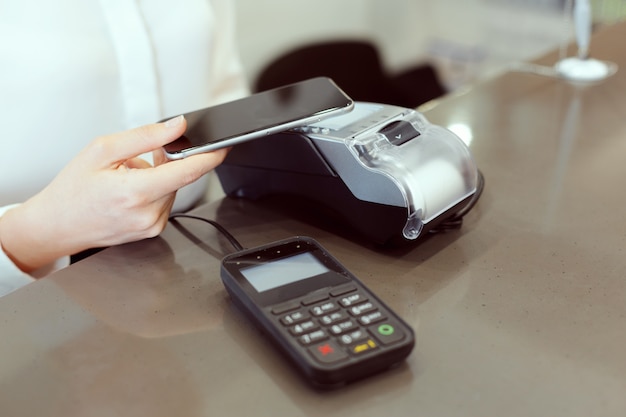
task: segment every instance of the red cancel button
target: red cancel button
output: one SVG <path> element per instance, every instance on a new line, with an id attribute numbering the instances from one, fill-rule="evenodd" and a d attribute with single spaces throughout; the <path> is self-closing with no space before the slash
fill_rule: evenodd
<path id="1" fill-rule="evenodd" d="M 309 352 L 320 362 L 325 363 L 332 363 L 340 361 L 348 358 L 348 354 L 342 349 L 333 341 L 329 341 L 309 348 Z"/>

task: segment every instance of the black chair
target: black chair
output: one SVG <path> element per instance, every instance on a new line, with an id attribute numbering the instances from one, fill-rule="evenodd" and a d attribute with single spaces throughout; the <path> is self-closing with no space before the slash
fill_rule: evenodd
<path id="1" fill-rule="evenodd" d="M 389 74 L 384 67 L 378 50 L 373 43 L 363 40 L 337 40 L 306 45 L 287 52 L 270 63 L 260 72 L 253 85 L 254 92 L 258 92 L 318 76 L 326 76 L 332 78 L 353 100 L 384 103 L 412 108 L 447 93 L 440 82 L 435 70 L 431 65 L 422 64 L 398 74 Z"/>

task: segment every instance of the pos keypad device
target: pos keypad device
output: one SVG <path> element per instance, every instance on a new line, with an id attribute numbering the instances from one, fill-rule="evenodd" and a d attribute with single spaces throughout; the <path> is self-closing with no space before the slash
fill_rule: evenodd
<path id="1" fill-rule="evenodd" d="M 309 382 L 318 387 L 335 387 L 385 370 L 401 362 L 409 355 L 415 343 L 413 330 L 357 278 L 346 269 L 317 242 L 309 237 L 295 237 L 267 245 L 234 253 L 224 258 L 221 269 L 222 280 L 230 295 L 246 314 L 274 343 Z"/>

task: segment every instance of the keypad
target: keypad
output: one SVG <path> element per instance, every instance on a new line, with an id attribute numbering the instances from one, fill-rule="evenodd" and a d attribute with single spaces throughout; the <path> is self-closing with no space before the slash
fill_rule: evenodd
<path id="1" fill-rule="evenodd" d="M 347 360 L 375 350 L 385 349 L 389 345 L 402 341 L 406 336 L 399 324 L 393 318 L 386 308 L 373 298 L 364 290 L 352 284 L 331 288 L 328 292 L 316 293 L 314 297 L 308 296 L 271 308 L 272 313 L 276 316 L 288 335 L 292 337 L 320 363 L 333 363 Z"/>

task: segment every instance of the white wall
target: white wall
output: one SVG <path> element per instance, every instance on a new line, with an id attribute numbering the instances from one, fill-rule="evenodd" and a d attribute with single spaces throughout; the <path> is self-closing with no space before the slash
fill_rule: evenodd
<path id="1" fill-rule="evenodd" d="M 338 37 L 373 39 L 379 46 L 388 68 L 396 70 L 426 61 L 435 63 L 446 83 L 453 89 L 477 77 L 501 69 L 504 64 L 512 61 L 529 59 L 545 52 L 571 39 L 571 26 L 561 8 L 556 7 L 565 0 L 307 0 L 235 0 L 237 9 L 238 35 L 244 64 L 251 80 L 263 66 L 279 54 L 302 43 Z"/>
<path id="2" fill-rule="evenodd" d="M 239 37 L 244 61 L 250 73 L 254 73 L 274 56 L 301 43 L 338 37 L 357 38 L 369 38 L 384 45 L 384 52 L 394 64 L 408 58 L 402 51 L 410 51 L 409 56 L 414 58 L 423 47 L 422 43 L 428 29 L 416 24 L 412 16 L 418 14 L 415 0 L 319 0 L 315 1 L 299 0 L 235 0 L 238 7 L 238 21 Z"/>

